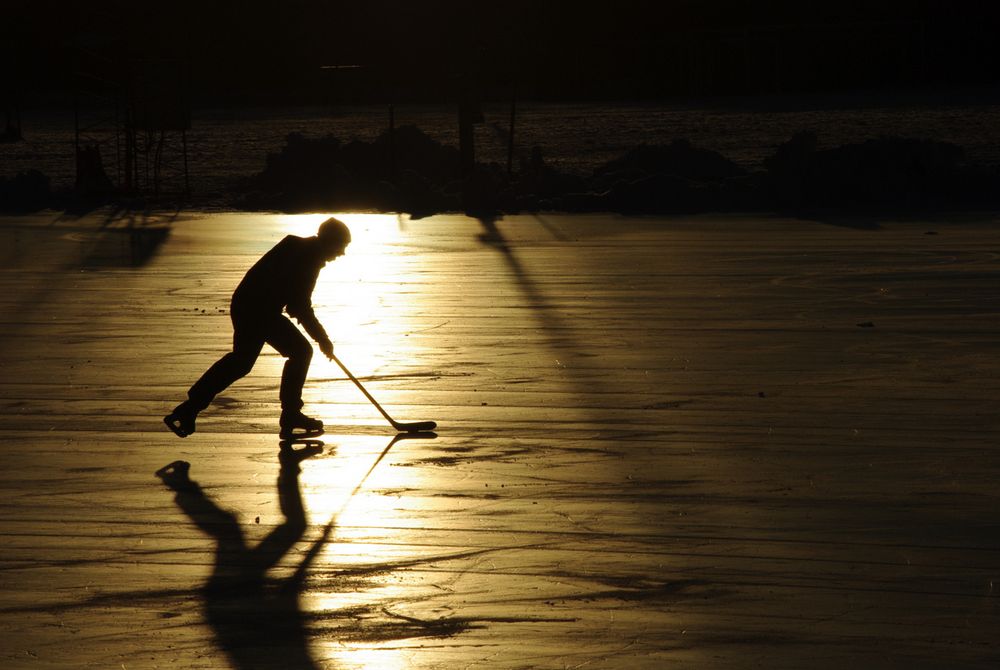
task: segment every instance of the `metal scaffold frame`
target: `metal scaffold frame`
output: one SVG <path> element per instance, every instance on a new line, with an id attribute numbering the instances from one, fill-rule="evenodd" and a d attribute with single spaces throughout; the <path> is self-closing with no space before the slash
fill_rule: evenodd
<path id="1" fill-rule="evenodd" d="M 99 195 L 113 193 L 136 195 L 190 194 L 187 132 L 190 128 L 190 108 L 185 70 L 177 60 L 115 58 L 113 49 L 95 50 L 78 51 L 74 73 L 76 181 L 77 191 L 85 195 Z"/>

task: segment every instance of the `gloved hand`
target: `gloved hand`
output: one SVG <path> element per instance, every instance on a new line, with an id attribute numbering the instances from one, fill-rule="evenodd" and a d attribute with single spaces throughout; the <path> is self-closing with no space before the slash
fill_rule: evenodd
<path id="1" fill-rule="evenodd" d="M 329 359 L 331 359 L 333 355 L 333 343 L 328 339 L 319 342 L 319 346 L 322 353 Z"/>

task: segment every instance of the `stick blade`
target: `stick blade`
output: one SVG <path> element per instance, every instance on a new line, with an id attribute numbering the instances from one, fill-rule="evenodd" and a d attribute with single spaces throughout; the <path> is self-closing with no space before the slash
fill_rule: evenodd
<path id="1" fill-rule="evenodd" d="M 436 422 L 432 421 L 424 421 L 422 422 L 400 423 L 395 426 L 397 430 L 403 431 L 408 433 L 433 431 L 437 426 Z"/>

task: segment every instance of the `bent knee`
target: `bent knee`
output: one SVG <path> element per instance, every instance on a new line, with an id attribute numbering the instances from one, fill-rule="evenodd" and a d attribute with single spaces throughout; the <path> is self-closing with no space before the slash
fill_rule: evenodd
<path id="1" fill-rule="evenodd" d="M 237 373 L 241 377 L 249 375 L 252 370 L 254 366 L 254 361 L 242 360 L 237 363 L 236 369 Z"/>
<path id="2" fill-rule="evenodd" d="M 234 352 L 227 355 L 229 365 L 234 374 L 240 377 L 248 375 L 252 370 L 256 361 L 256 356 L 251 356 L 243 355 L 240 353 Z"/>
<path id="3" fill-rule="evenodd" d="M 290 349 L 286 354 L 286 358 L 307 363 L 310 361 L 313 355 L 313 348 L 307 341 L 303 341 L 302 345 Z"/>

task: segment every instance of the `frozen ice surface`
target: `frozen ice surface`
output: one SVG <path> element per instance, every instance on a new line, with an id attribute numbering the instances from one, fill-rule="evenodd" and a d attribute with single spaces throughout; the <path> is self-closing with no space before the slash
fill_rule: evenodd
<path id="1" fill-rule="evenodd" d="M 994 217 L 854 224 L 765 218 L 627 218 L 596 215 L 509 217 L 493 224 L 448 215 L 413 221 L 382 215 L 345 215 L 356 241 L 322 276 L 313 299 L 342 359 L 397 421 L 437 420 L 438 438 L 390 442 L 393 431 L 335 366 L 314 357 L 305 408 L 328 425 L 322 443 L 279 449 L 277 436 L 279 357 L 272 352 L 200 417 L 197 434 L 180 441 L 160 423 L 198 375 L 229 346 L 228 299 L 244 271 L 285 233 L 310 234 L 325 216 L 155 214 L 112 219 L 99 212 L 81 219 L 48 214 L 0 219 L 0 664 L 5 668 L 665 668 L 994 668 L 997 660 L 999 535 L 997 522 L 1000 230 Z M 176 459 L 191 463 L 189 476 L 158 479 L 153 473 Z"/>

